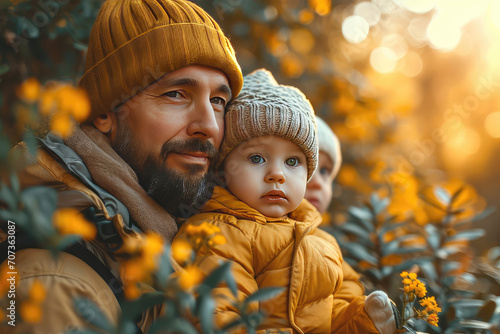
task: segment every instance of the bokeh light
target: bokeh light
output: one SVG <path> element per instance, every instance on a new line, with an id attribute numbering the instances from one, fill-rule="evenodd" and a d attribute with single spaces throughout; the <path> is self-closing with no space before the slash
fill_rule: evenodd
<path id="1" fill-rule="evenodd" d="M 396 55 L 397 59 L 399 59 L 403 58 L 406 54 L 408 50 L 408 45 L 405 39 L 399 34 L 395 33 L 393 34 L 389 34 L 383 37 L 381 41 L 380 46 L 384 46 L 391 49 L 394 53 Z"/>
<path id="2" fill-rule="evenodd" d="M 355 6 L 354 10 L 354 14 L 362 17 L 368 22 L 369 26 L 373 26 L 377 24 L 379 21 L 381 17 L 381 13 L 379 9 L 376 5 L 371 2 L 367 1 L 362 1 Z"/>
<path id="3" fill-rule="evenodd" d="M 500 28 L 500 1 L 492 1 L 489 8 L 489 16 L 492 23 L 498 28 Z"/>
<path id="4" fill-rule="evenodd" d="M 422 14 L 426 13 L 430 11 L 435 7 L 436 1 L 437 0 L 401 0 L 401 5 L 405 8 L 410 11 L 418 14 Z"/>
<path id="5" fill-rule="evenodd" d="M 369 25 L 365 18 L 357 15 L 353 15 L 355 16 L 350 16 L 346 18 L 343 22 L 342 27 L 342 33 L 345 39 L 351 43 L 360 43 L 364 41 L 368 35 L 369 31 Z"/>
<path id="6" fill-rule="evenodd" d="M 487 115 L 484 122 L 484 126 L 487 134 L 491 136 L 493 138 L 500 138 L 500 111 L 496 111 L 491 113 Z"/>
<path id="7" fill-rule="evenodd" d="M 391 48 L 385 47 L 379 47 L 374 49 L 371 53 L 370 58 L 370 64 L 374 70 L 380 73 L 386 73 L 390 72 L 394 70 L 397 64 L 398 58 L 395 52 Z"/>
<path id="8" fill-rule="evenodd" d="M 477 153 L 480 147 L 481 143 L 481 139 L 477 131 L 471 128 L 464 128 L 454 132 L 450 137 L 450 139 L 447 143 L 448 148 L 456 153 L 454 154 L 471 155 Z"/>
<path id="9" fill-rule="evenodd" d="M 433 48 L 439 49 L 445 51 L 452 51 L 458 44 L 460 42 L 461 34 L 460 28 L 454 24 L 454 18 L 450 15 L 440 15 L 438 14 L 433 17 L 427 28 L 427 36 L 430 43 Z"/>
<path id="10" fill-rule="evenodd" d="M 408 77 L 414 77 L 418 75 L 422 72 L 423 67 L 423 63 L 422 59 L 419 54 L 416 53 L 412 51 L 407 53 L 403 60 L 402 66 L 401 68 L 401 72 Z"/>

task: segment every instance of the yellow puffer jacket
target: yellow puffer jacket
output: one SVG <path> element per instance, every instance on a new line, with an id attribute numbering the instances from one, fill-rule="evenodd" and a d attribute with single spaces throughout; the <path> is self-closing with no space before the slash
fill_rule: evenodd
<path id="1" fill-rule="evenodd" d="M 258 306 L 267 313 L 267 320 L 261 327 L 262 329 L 287 328 L 296 333 L 378 333 L 364 308 L 364 297 L 351 294 L 341 288 L 344 277 L 343 272 L 343 260 L 337 242 L 332 236 L 318 228 L 322 217 L 306 199 L 288 217 L 274 218 L 265 217 L 257 211 L 240 201 L 224 188 L 216 187 L 212 198 L 204 207 L 203 212 L 192 217 L 181 228 L 175 239 L 184 238 L 187 226 L 208 222 L 219 227 L 228 242 L 212 249 L 211 253 L 201 261 L 200 268 L 206 275 L 218 266 L 219 259 L 233 261 L 232 270 L 238 286 L 240 300 L 264 287 L 284 287 L 285 291 L 275 298 L 250 307 L 256 310 Z M 218 287 L 214 293 L 217 298 L 216 323 L 221 327 L 238 316 L 230 298 L 232 294 L 224 287 Z M 358 294 L 361 288 L 355 273 L 350 267 L 345 267 L 351 270 L 348 274 L 351 281 L 348 285 L 354 288 L 354 294 Z"/>

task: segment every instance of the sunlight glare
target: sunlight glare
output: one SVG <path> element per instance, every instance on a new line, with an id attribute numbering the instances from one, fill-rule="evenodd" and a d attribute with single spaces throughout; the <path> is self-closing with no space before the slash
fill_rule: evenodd
<path id="1" fill-rule="evenodd" d="M 354 15 L 357 15 L 362 17 L 367 21 L 370 26 L 374 26 L 375 25 L 379 22 L 381 15 L 379 8 L 371 2 L 367 1 L 364 1 L 357 4 L 354 9 Z"/>
<path id="2" fill-rule="evenodd" d="M 405 8 L 410 11 L 418 14 L 422 14 L 426 13 L 430 11 L 435 7 L 436 1 L 437 0 L 402 0 L 401 5 Z"/>
<path id="3" fill-rule="evenodd" d="M 454 18 L 449 15 L 440 15 L 438 14 L 433 17 L 427 28 L 427 36 L 433 48 L 440 49 L 446 51 L 452 51 L 458 44 L 460 42 L 461 34 L 460 28 L 454 23 Z"/>
<path id="4" fill-rule="evenodd" d="M 370 64 L 374 70 L 380 73 L 388 73 L 394 70 L 396 66 L 398 60 L 397 56 L 393 50 L 387 47 L 381 47 L 375 48 L 372 52 L 370 56 Z"/>
<path id="5" fill-rule="evenodd" d="M 352 43 L 360 43 L 364 41 L 368 35 L 369 31 L 369 25 L 367 21 L 363 17 L 356 15 L 352 16 L 348 16 L 343 22 L 342 27 L 342 33 L 346 40 Z"/>
<path id="6" fill-rule="evenodd" d="M 496 111 L 491 113 L 487 115 L 484 122 L 484 126 L 487 133 L 489 135 L 493 138 L 500 138 L 500 111 Z"/>

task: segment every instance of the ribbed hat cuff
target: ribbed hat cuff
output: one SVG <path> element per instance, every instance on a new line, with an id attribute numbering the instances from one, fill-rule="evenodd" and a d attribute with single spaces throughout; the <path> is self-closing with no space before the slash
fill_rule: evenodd
<path id="1" fill-rule="evenodd" d="M 202 24 L 192 23 L 180 23 L 156 27 L 138 36 L 115 50 L 88 70 L 80 80 L 79 85 L 87 91 L 91 102 L 92 110 L 89 120 L 109 111 L 134 95 L 167 73 L 191 65 L 203 65 L 219 69 L 226 74 L 233 96 L 237 96 L 241 89 L 243 82 L 242 74 L 229 41 L 221 32 Z M 217 41 L 208 44 L 207 41 Z"/>

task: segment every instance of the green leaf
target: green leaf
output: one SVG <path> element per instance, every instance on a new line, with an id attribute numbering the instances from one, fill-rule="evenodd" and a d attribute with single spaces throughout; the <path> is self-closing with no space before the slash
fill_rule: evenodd
<path id="1" fill-rule="evenodd" d="M 380 199 L 376 193 L 373 193 L 371 196 L 371 204 L 375 212 L 375 214 L 378 214 L 384 211 L 390 203 L 390 202 L 389 198 L 386 198 Z"/>
<path id="2" fill-rule="evenodd" d="M 0 67 L 0 76 L 5 74 L 10 70 L 10 66 L 7 64 L 1 64 Z"/>
<path id="3" fill-rule="evenodd" d="M 209 333 L 213 332 L 213 318 L 214 314 L 215 302 L 209 293 L 204 295 L 200 296 L 200 302 L 197 314 L 200 320 L 200 326 L 203 333 Z"/>
<path id="4" fill-rule="evenodd" d="M 207 288 L 212 289 L 219 285 L 227 276 L 228 271 L 230 273 L 232 262 L 225 262 L 222 264 L 216 269 L 208 275 L 200 286 L 199 285 L 198 292 L 201 293 L 207 293 Z"/>
<path id="5" fill-rule="evenodd" d="M 164 289 L 166 286 L 169 277 L 172 272 L 172 268 L 171 268 L 169 255 L 171 250 L 170 251 L 170 246 L 166 245 L 163 250 L 159 260 L 158 268 L 155 273 L 156 279 L 156 280 L 161 288 Z"/>
<path id="6" fill-rule="evenodd" d="M 449 192 L 445 189 L 439 186 L 437 186 L 433 188 L 433 192 L 436 197 L 440 202 L 446 206 L 448 206 L 449 205 L 451 200 L 451 196 Z"/>
<path id="7" fill-rule="evenodd" d="M 7 185 L 2 182 L 0 186 L 0 200 L 6 203 L 8 208 L 12 209 L 13 210 L 17 209 L 17 201 L 16 197 L 14 193 Z M 9 217 L 4 217 L 5 220 Z"/>
<path id="8" fill-rule="evenodd" d="M 56 249 L 61 250 L 81 240 L 81 236 L 79 235 L 74 234 L 72 235 L 66 235 L 62 237 L 61 237 L 56 246 Z"/>
<path id="9" fill-rule="evenodd" d="M 77 312 L 81 317 L 89 323 L 101 329 L 111 332 L 113 331 L 113 327 L 107 318 L 106 319 L 103 313 L 95 303 L 86 298 L 76 297 L 74 300 L 74 305 Z"/>
<path id="10" fill-rule="evenodd" d="M 357 241 L 365 245 L 373 247 L 374 245 L 369 236 L 370 236 L 367 232 L 358 225 L 353 223 L 347 222 L 345 223 L 340 225 L 336 227 L 345 233 L 357 235 L 358 239 Z"/>
<path id="11" fill-rule="evenodd" d="M 494 247 L 490 249 L 489 250 L 487 254 L 488 261 L 493 264 L 496 262 L 500 260 L 500 247 Z"/>
<path id="12" fill-rule="evenodd" d="M 361 245 L 357 243 L 351 242 L 347 242 L 342 244 L 342 249 L 347 252 L 350 256 L 358 260 L 359 261 L 364 260 L 374 265 L 378 265 L 378 258 L 370 253 L 370 251 Z"/>
<path id="13" fill-rule="evenodd" d="M 420 264 L 420 267 L 424 274 L 424 275 L 430 279 L 435 281 L 438 280 L 438 275 L 434 263 L 429 261 L 430 262 L 425 262 Z"/>
<path id="14" fill-rule="evenodd" d="M 163 318 L 159 318 L 150 328 L 148 333 L 152 334 L 169 332 L 173 333 L 196 334 L 199 332 L 194 328 L 192 324 L 187 321 L 187 320 L 179 318 L 173 319 Z"/>
<path id="15" fill-rule="evenodd" d="M 408 223 L 407 222 L 397 223 L 393 223 L 387 222 L 387 223 L 383 225 L 379 232 L 380 235 L 383 235 L 388 232 L 396 229 L 402 227 L 407 226 Z"/>
<path id="16" fill-rule="evenodd" d="M 472 230 L 461 231 L 447 238 L 446 237 L 446 241 L 463 240 L 467 240 L 469 241 L 477 239 L 483 237 L 486 233 L 484 229 L 470 229 Z"/>
<path id="17" fill-rule="evenodd" d="M 496 211 L 496 207 L 492 206 L 491 206 L 476 215 L 472 217 L 461 220 L 459 220 L 453 223 L 453 226 L 456 228 L 465 224 L 472 223 L 479 221 L 485 218 L 491 214 Z"/>
<path id="18" fill-rule="evenodd" d="M 122 319 L 134 319 L 143 312 L 152 307 L 163 302 L 164 298 L 165 298 L 163 292 L 153 291 L 155 292 L 150 292 L 142 294 L 138 299 L 131 301 L 126 301 L 121 303 L 122 313 Z"/>
<path id="19" fill-rule="evenodd" d="M 414 239 L 420 236 L 413 234 L 408 234 L 410 235 L 405 235 L 398 237 L 391 241 L 382 245 L 382 254 L 385 256 L 391 254 L 401 254 L 406 253 L 402 250 L 406 249 L 400 246 L 401 243 L 405 241 Z M 419 251 L 424 250 L 426 249 L 425 245 L 424 247 L 411 247 L 414 249 L 418 249 Z M 412 249 L 409 246 L 408 249 Z"/>
<path id="20" fill-rule="evenodd" d="M 258 302 L 266 300 L 269 300 L 275 297 L 284 291 L 284 288 L 278 287 L 265 287 L 260 289 L 254 293 L 248 296 L 245 300 L 245 304 L 248 304 L 254 302 Z"/>
<path id="21" fill-rule="evenodd" d="M 424 228 L 427 234 L 426 239 L 428 243 L 431 247 L 433 250 L 437 250 L 440 246 L 440 231 L 432 224 L 426 224 Z"/>
<path id="22" fill-rule="evenodd" d="M 372 223 L 373 216 L 371 212 L 366 208 L 350 207 L 348 211 L 351 217 L 353 217 L 355 221 L 360 223 L 364 228 L 370 232 L 374 232 L 376 230 L 375 229 Z"/>
<path id="23" fill-rule="evenodd" d="M 470 328 L 479 330 L 482 329 L 488 330 L 486 329 L 492 329 L 492 324 L 486 322 L 475 320 L 462 320 L 464 321 L 460 321 L 460 326 L 464 328 Z"/>

